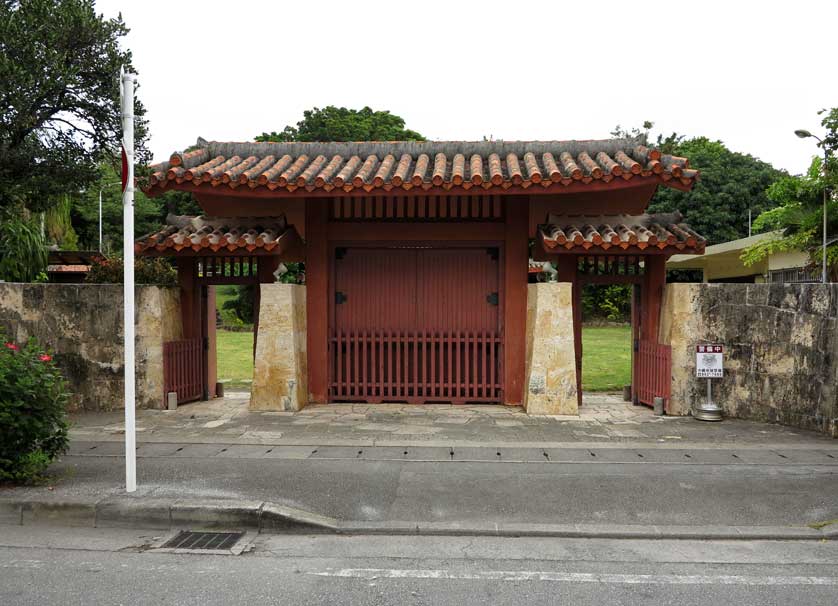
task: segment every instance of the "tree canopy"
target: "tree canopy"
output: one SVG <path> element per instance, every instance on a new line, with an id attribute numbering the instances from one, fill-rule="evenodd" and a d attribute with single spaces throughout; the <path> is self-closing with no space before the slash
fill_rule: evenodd
<path id="1" fill-rule="evenodd" d="M 89 250 L 98 250 L 98 212 L 99 192 L 102 191 L 103 227 L 103 252 L 109 255 L 121 253 L 123 242 L 123 209 L 119 175 L 110 161 L 102 161 L 98 168 L 100 177 L 84 191 L 74 196 L 71 212 L 72 225 L 77 234 L 79 247 Z M 164 223 L 168 213 L 196 215 L 202 212 L 190 193 L 177 191 L 170 191 L 158 197 L 150 198 L 138 189 L 135 193 L 134 215 L 135 237 L 139 237 L 159 230 Z"/>
<path id="2" fill-rule="evenodd" d="M 715 244 L 748 236 L 748 209 L 754 218 L 777 204 L 766 193 L 767 189 L 778 180 L 784 177 L 786 173 L 750 155 L 729 150 L 721 141 L 714 141 L 706 137 L 686 139 L 674 134 L 667 137 L 658 137 L 657 145 L 665 152 L 689 158 L 690 166 L 700 170 L 700 179 L 691 191 L 685 192 L 670 188 L 660 187 L 650 204 L 648 212 L 665 212 L 680 211 L 692 228 L 707 238 L 709 244 Z"/>
<path id="3" fill-rule="evenodd" d="M 95 13 L 93 0 L 0 0 L 0 210 L 19 207 L 40 211 L 56 203 L 67 191 L 78 191 L 97 181 L 97 161 L 115 154 L 121 134 L 119 69 L 133 72 L 131 51 L 120 49 L 119 41 L 129 30 L 120 17 L 109 19 Z M 135 99 L 137 163 L 147 160 L 144 144 L 146 136 L 145 110 L 141 102 Z"/>
<path id="4" fill-rule="evenodd" d="M 423 136 L 417 132 L 406 128 L 404 119 L 387 111 L 376 111 L 367 106 L 359 110 L 330 106 L 303 111 L 305 117 L 294 126 L 289 125 L 279 132 L 263 133 L 256 137 L 256 141 L 284 142 L 289 141 L 312 142 L 343 141 L 364 141 L 425 140 Z"/>
<path id="5" fill-rule="evenodd" d="M 838 281 L 838 242 L 834 242 L 838 233 L 838 203 L 834 194 L 838 181 L 838 159 L 834 158 L 838 146 L 838 107 L 819 112 L 824 116 L 821 123 L 826 132 L 818 146 L 829 155 L 829 164 L 825 166 L 823 157 L 815 157 L 807 173 L 799 176 L 787 176 L 779 180 L 768 189 L 767 196 L 778 206 L 761 214 L 755 222 L 754 227 L 759 230 L 776 230 L 781 232 L 778 238 L 762 242 L 747 249 L 743 255 L 743 261 L 750 265 L 775 252 L 786 251 L 804 251 L 809 253 L 811 259 L 818 264 L 822 263 L 823 223 L 823 211 L 824 191 L 827 196 L 827 237 L 834 241 L 827 247 L 827 263 L 831 281 Z"/>

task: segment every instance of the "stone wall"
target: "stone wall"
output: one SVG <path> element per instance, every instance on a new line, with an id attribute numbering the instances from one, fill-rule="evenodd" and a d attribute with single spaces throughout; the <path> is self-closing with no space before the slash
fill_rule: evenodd
<path id="1" fill-rule="evenodd" d="M 0 283 L 0 323 L 9 338 L 21 342 L 33 337 L 54 353 L 55 359 L 67 379 L 73 394 L 70 405 L 71 410 L 111 410 L 123 407 L 123 308 L 122 285 L 68 284 L 30 284 Z M 139 285 L 136 289 L 136 352 L 137 406 L 141 408 L 157 408 L 162 406 L 163 386 L 162 343 L 181 338 L 181 328 L 178 289 Z"/>
<path id="2" fill-rule="evenodd" d="M 691 406 L 705 399 L 707 380 L 695 378 L 695 345 L 705 342 L 717 342 L 725 345 L 725 377 L 713 381 L 714 398 L 731 417 L 781 423 L 825 432 L 835 436 L 838 410 L 838 284 L 668 284 L 661 319 L 661 342 L 672 345 L 672 414 L 688 414 Z"/>
<path id="3" fill-rule="evenodd" d="M 538 283 L 528 285 L 526 372 L 525 408 L 528 414 L 545 415 L 578 414 L 578 408 L 572 306 L 572 283 Z"/>
<path id="4" fill-rule="evenodd" d="M 306 315 L 306 286 L 287 284 L 261 284 L 258 333 L 256 337 L 256 353 L 250 407 L 255 410 L 296 411 L 301 410 L 307 402 Z"/>

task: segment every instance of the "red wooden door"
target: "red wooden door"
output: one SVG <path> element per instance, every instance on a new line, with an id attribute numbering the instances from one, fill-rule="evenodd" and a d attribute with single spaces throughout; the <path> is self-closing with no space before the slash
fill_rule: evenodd
<path id="1" fill-rule="evenodd" d="M 503 299 L 499 279 L 499 249 L 435 249 L 428 248 L 394 249 L 351 248 L 336 250 L 334 278 L 332 282 L 333 311 L 330 333 L 330 401 L 401 402 L 498 402 L 502 400 L 501 344 L 500 311 Z"/>

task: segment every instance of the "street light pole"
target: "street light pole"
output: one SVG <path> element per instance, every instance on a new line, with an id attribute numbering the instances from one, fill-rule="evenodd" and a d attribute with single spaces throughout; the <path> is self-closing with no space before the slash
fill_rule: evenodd
<path id="1" fill-rule="evenodd" d="M 800 138 L 815 138 L 824 151 L 824 161 L 823 168 L 824 178 L 823 201 L 823 227 L 822 250 L 822 283 L 827 284 L 827 248 L 828 244 L 827 235 L 827 219 L 828 197 L 827 173 L 829 162 L 829 150 L 824 144 L 823 140 L 807 130 L 802 129 L 794 131 L 796 136 Z"/>

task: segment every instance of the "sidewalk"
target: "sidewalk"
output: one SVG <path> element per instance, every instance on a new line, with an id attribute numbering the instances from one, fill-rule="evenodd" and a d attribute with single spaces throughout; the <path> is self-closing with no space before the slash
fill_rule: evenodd
<path id="1" fill-rule="evenodd" d="M 477 405 L 468 406 L 377 404 L 314 405 L 295 413 L 273 412 L 252 412 L 247 409 L 248 394 L 242 392 L 214 401 L 182 405 L 175 411 L 137 410 L 137 442 L 278 445 L 399 446 L 512 446 L 557 447 L 574 444 L 618 445 L 689 444 L 694 447 L 734 446 L 741 448 L 771 444 L 808 447 L 815 443 L 838 447 L 838 441 L 814 433 L 778 425 L 732 420 L 715 423 L 702 422 L 688 417 L 655 416 L 650 409 L 623 402 L 615 395 L 587 395 L 579 416 L 531 417 L 516 407 Z M 124 441 L 123 412 L 90 413 L 72 416 L 71 439 L 79 441 Z"/>
<path id="2" fill-rule="evenodd" d="M 656 417 L 647 410 L 604 398 L 587 404 L 579 418 L 535 418 L 509 407 L 315 405 L 297 414 L 248 412 L 243 396 L 183 407 L 174 412 L 138 411 L 138 492 L 124 494 L 124 438 L 120 413 L 76 415 L 69 452 L 52 466 L 53 485 L 0 490 L 0 524 L 47 524 L 165 528 L 201 527 L 254 528 L 263 531 L 578 537 L 823 539 L 838 536 L 838 442 L 817 434 L 784 427 L 732 420 L 708 424 L 688 418 Z"/>

